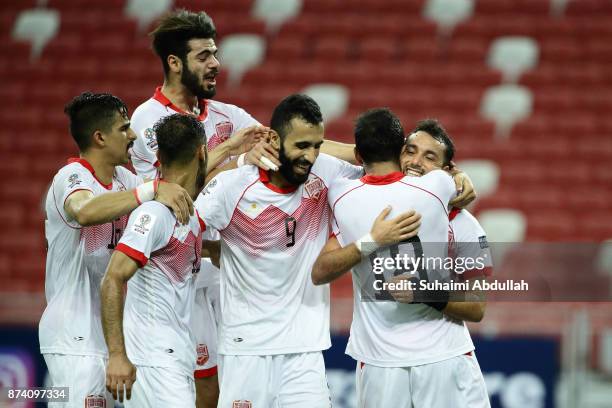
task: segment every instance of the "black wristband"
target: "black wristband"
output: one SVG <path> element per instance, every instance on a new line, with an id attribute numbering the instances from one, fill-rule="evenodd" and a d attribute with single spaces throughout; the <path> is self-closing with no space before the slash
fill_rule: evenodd
<path id="1" fill-rule="evenodd" d="M 440 312 L 442 312 L 445 307 L 447 306 L 448 302 L 449 301 L 445 301 L 443 302 L 427 302 L 423 303 L 439 311 Z"/>
<path id="2" fill-rule="evenodd" d="M 450 297 L 450 291 L 439 290 L 427 291 L 417 289 L 413 291 L 413 303 L 422 303 L 427 305 L 441 312 L 447 305 Z"/>

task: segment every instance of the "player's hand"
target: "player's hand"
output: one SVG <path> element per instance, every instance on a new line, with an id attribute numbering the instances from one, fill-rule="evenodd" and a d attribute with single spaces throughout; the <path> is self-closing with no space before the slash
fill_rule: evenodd
<path id="1" fill-rule="evenodd" d="M 389 290 L 390 295 L 398 302 L 403 303 L 414 303 L 414 292 L 409 289 L 401 290 L 395 289 L 393 290 Z M 407 282 L 411 280 L 409 276 L 403 275 L 395 276 L 388 281 L 392 283 L 398 284 L 397 286 L 401 287 L 399 284 L 400 282 L 405 281 Z M 407 287 L 407 283 L 405 286 Z"/>
<path id="2" fill-rule="evenodd" d="M 413 237 L 417 235 L 420 225 L 421 216 L 413 210 L 405 212 L 392 219 L 386 219 L 391 211 L 391 207 L 387 206 L 377 217 L 374 222 L 370 233 L 375 242 L 380 246 L 384 246 L 396 243 Z"/>
<path id="3" fill-rule="evenodd" d="M 136 379 L 136 368 L 129 360 L 125 354 L 111 354 L 109 360 L 106 371 L 106 389 L 112 394 L 114 399 L 122 403 L 124 398 L 130 400 L 132 387 Z"/>
<path id="4" fill-rule="evenodd" d="M 188 192 L 183 188 L 177 184 L 160 181 L 156 195 L 155 200 L 171 208 L 177 219 L 182 224 L 187 224 L 191 215 L 194 213 L 193 206 L 193 201 Z"/>
<path id="5" fill-rule="evenodd" d="M 262 140 L 254 146 L 247 154 L 245 158 L 245 162 L 256 166 L 264 170 L 272 170 L 276 171 L 281 164 L 279 160 L 279 153 L 267 140 Z M 277 167 L 275 168 L 269 165 L 272 164 Z M 265 159 L 270 162 L 267 164 Z"/>
<path id="6" fill-rule="evenodd" d="M 448 203 L 454 207 L 461 208 L 461 209 L 465 208 L 472 202 L 476 199 L 476 193 L 472 182 L 468 175 L 455 167 L 452 168 L 451 173 L 455 182 L 457 190 L 457 197 L 456 197 Z"/>
<path id="7" fill-rule="evenodd" d="M 260 125 L 254 125 L 235 132 L 227 141 L 230 151 L 230 155 L 235 156 L 245 153 L 251 150 L 256 143 L 263 139 L 270 129 Z"/>

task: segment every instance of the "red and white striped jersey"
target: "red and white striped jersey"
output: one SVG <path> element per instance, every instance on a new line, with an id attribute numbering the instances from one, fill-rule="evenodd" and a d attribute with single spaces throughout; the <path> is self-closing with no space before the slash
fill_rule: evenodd
<path id="1" fill-rule="evenodd" d="M 46 264 L 45 290 L 47 305 L 39 325 L 39 337 L 41 353 L 56 353 L 60 354 L 105 356 L 107 352 L 100 320 L 100 284 L 113 250 L 125 228 L 127 215 L 108 223 L 92 226 L 82 227 L 65 212 L 64 205 L 68 197 L 73 193 L 80 190 L 91 191 L 95 196 L 107 193 L 130 190 L 140 184 L 143 180 L 122 167 L 116 167 L 111 185 L 102 184 L 97 178 L 93 168 L 85 159 L 70 159 L 67 165 L 60 169 L 54 178 L 47 195 L 45 209 L 47 218 L 45 222 L 45 234 L 48 248 Z"/>
<path id="2" fill-rule="evenodd" d="M 195 296 L 195 274 L 199 273 L 201 259 L 202 233 L 202 225 L 197 215 L 192 215 L 188 225 L 181 225 L 169 209 L 156 201 L 150 201 L 143 204 L 131 213 L 126 230 L 118 244 L 117 249 L 135 260 L 140 267 L 129 281 L 124 311 L 124 330 L 126 350 L 129 358 L 135 365 L 162 367 L 173 367 L 183 370 L 187 376 L 193 375 L 196 359 L 195 339 L 192 333 L 190 322 Z"/>
<path id="3" fill-rule="evenodd" d="M 335 220 L 334 229 L 342 247 L 354 242 L 369 232 L 376 218 L 385 207 L 390 205 L 392 210 L 388 218 L 392 218 L 409 209 L 415 209 L 421 216 L 421 227 L 416 241 L 381 248 L 352 268 L 353 278 L 354 308 L 347 353 L 358 361 L 382 367 L 404 367 L 432 363 L 466 353 L 474 348 L 467 329 L 463 323 L 449 318 L 432 308 L 423 304 L 405 304 L 392 301 L 388 292 L 374 289 L 375 271 L 387 281 L 398 272 L 395 266 L 391 268 L 383 266 L 376 260 L 394 258 L 396 254 L 432 260 L 447 258 L 449 230 L 448 203 L 455 195 L 455 185 L 449 174 L 437 169 L 422 177 L 409 177 L 397 172 L 382 176 L 367 175 L 358 180 L 340 180 L 330 185 L 329 198 Z M 422 268 L 417 278 L 441 279 L 448 276 L 448 271 L 434 268 Z"/>
<path id="4" fill-rule="evenodd" d="M 144 178 L 153 179 L 158 176 L 157 170 L 159 163 L 156 158 L 157 142 L 153 126 L 159 119 L 172 114 L 185 112 L 171 102 L 161 91 L 159 86 L 152 97 L 138 107 L 134 112 L 131 119 L 131 127 L 138 136 L 131 150 L 131 160 L 136 172 Z M 200 110 L 198 118 L 203 124 L 207 138 L 207 146 L 209 151 L 226 140 L 239 130 L 259 123 L 252 116 L 242 109 L 234 105 L 224 103 L 213 100 L 202 99 L 199 104 Z"/>
<path id="5" fill-rule="evenodd" d="M 282 189 L 271 184 L 267 173 L 253 166 L 247 166 L 221 173 L 207 185 L 196 201 L 195 206 L 208 227 L 218 229 L 221 235 L 221 320 L 219 332 L 219 353 L 233 355 L 264 355 L 297 353 L 323 350 L 330 346 L 329 327 L 329 289 L 328 285 L 315 287 L 310 278 L 311 268 L 329 236 L 330 219 L 327 197 L 329 183 L 337 177 L 360 177 L 362 169 L 321 153 L 316 160 L 306 182 L 298 186 Z"/>

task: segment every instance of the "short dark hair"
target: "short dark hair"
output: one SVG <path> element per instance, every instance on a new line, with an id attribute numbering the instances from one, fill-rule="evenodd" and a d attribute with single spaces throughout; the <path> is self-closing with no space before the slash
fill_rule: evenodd
<path id="1" fill-rule="evenodd" d="M 404 130 L 398 117 L 389 108 L 376 108 L 367 111 L 360 115 L 356 121 L 354 132 L 356 148 L 358 153 L 366 164 L 379 162 L 392 161 L 398 162 L 404 142 Z"/>
<path id="2" fill-rule="evenodd" d="M 162 118 L 154 124 L 153 129 L 157 139 L 159 155 L 162 166 L 170 166 L 176 164 L 185 164 L 191 161 L 201 146 L 206 143 L 206 137 L 204 128 L 201 122 L 191 115 L 181 114 L 177 113 Z"/>
<path id="3" fill-rule="evenodd" d="M 212 39 L 216 39 L 216 28 L 211 18 L 203 11 L 197 12 L 193 12 L 183 9 L 179 9 L 163 17 L 158 26 L 149 34 L 152 38 L 152 46 L 155 52 L 160 58 L 162 62 L 164 73 L 167 74 L 169 70 L 167 59 L 169 55 L 176 55 L 184 62 L 189 51 L 188 41 L 195 38 Z"/>
<path id="4" fill-rule="evenodd" d="M 117 114 L 127 118 L 128 114 L 127 106 L 122 100 L 115 96 L 107 93 L 101 93 L 83 92 L 65 105 L 64 110 L 70 121 L 70 132 L 76 143 L 80 151 L 85 151 L 91 146 L 93 133 L 97 130 L 107 132 L 111 130 L 113 124 Z"/>
<path id="5" fill-rule="evenodd" d="M 299 118 L 310 124 L 315 125 L 321 124 L 323 120 L 320 108 L 316 101 L 307 95 L 303 94 L 292 94 L 281 101 L 274 110 L 270 122 L 270 128 L 278 133 L 282 142 L 291 130 L 290 121 L 295 118 Z"/>
<path id="6" fill-rule="evenodd" d="M 411 132 L 414 133 L 421 131 L 426 132 L 436 140 L 445 145 L 444 161 L 443 164 L 445 166 L 450 164 L 454 157 L 455 151 L 455 147 L 453 141 L 444 128 L 436 119 L 427 119 L 417 122 L 415 129 Z"/>

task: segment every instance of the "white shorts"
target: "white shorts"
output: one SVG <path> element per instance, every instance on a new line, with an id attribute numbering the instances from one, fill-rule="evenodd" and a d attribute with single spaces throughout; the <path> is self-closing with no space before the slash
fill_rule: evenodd
<path id="1" fill-rule="evenodd" d="M 220 394 L 218 408 L 252 407 L 281 408 L 327 408 L 331 406 L 329 390 L 326 381 L 323 357 L 321 352 L 260 356 L 220 355 L 219 373 L 220 379 Z"/>
<path id="2" fill-rule="evenodd" d="M 65 403 L 49 403 L 49 407 L 54 408 L 81 408 L 90 406 L 111 408 L 114 406 L 112 395 L 106 391 L 106 385 L 105 371 L 106 367 L 106 359 L 102 357 L 90 356 L 55 354 L 43 354 L 48 369 L 52 387 L 69 387 L 69 402 Z"/>
<path id="3" fill-rule="evenodd" d="M 196 286 L 195 304 L 192 313 L 192 327 L 196 342 L 196 348 L 197 358 L 196 363 L 195 378 L 203 378 L 212 376 L 217 374 L 217 325 L 219 317 L 219 299 L 220 295 L 219 276 L 219 270 L 211 264 L 209 258 L 202 258 L 201 269 L 198 275 Z"/>
<path id="4" fill-rule="evenodd" d="M 136 366 L 136 381 L 133 386 L 130 400 L 124 400 L 124 408 L 154 408 L 158 407 L 171 408 L 195 408 L 195 387 L 193 377 L 186 375 L 178 369 L 163 367 Z"/>
<path id="5" fill-rule="evenodd" d="M 383 407 L 406 408 L 491 408 L 483 376 L 474 353 L 470 355 L 463 355 L 439 362 L 420 366 L 391 368 L 374 366 L 358 362 L 356 373 L 358 408 L 374 408 Z"/>

